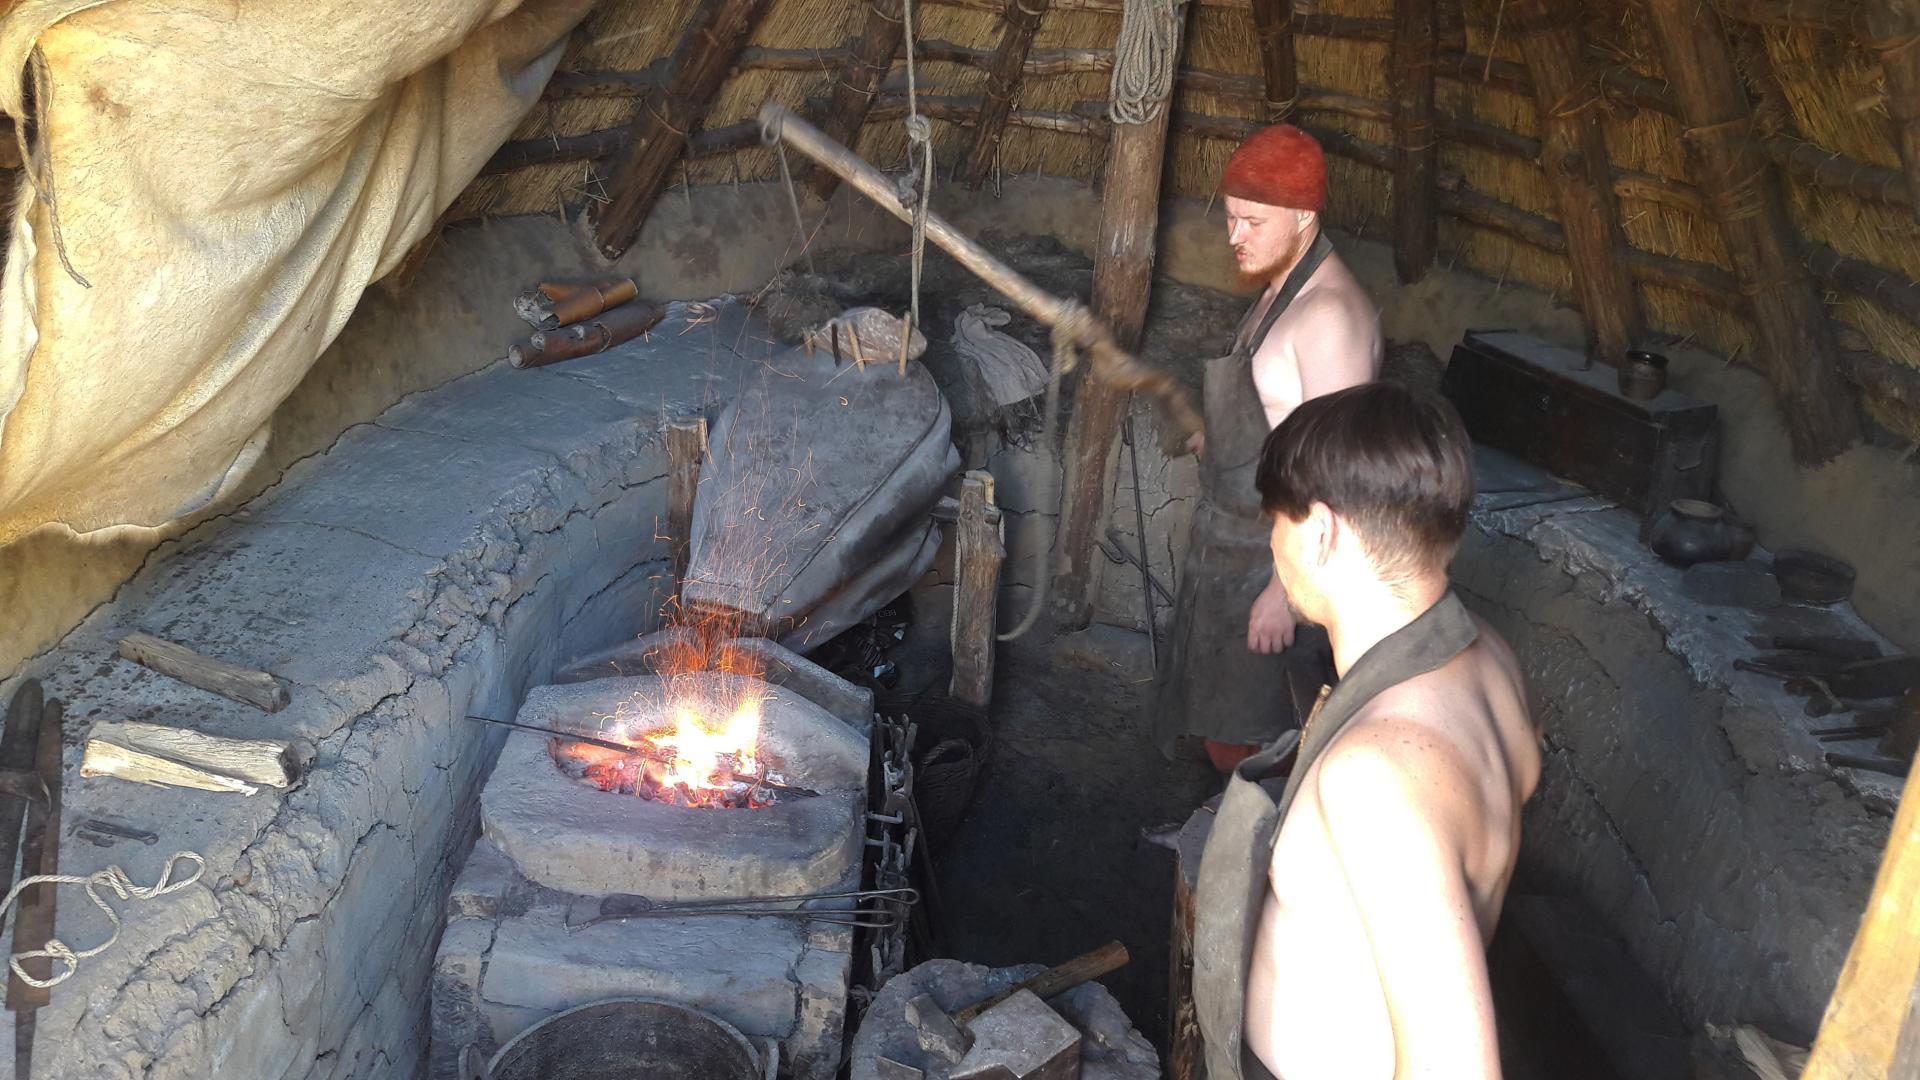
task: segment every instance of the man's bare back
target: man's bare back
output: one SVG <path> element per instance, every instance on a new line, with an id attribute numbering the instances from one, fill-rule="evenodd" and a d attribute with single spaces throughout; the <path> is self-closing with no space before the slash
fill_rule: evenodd
<path id="1" fill-rule="evenodd" d="M 1253 1051 L 1283 1080 L 1497 1075 L 1497 1053 L 1483 957 L 1517 858 L 1521 807 L 1540 779 L 1540 751 L 1518 664 L 1507 644 L 1482 622 L 1476 643 L 1442 667 L 1393 687 L 1369 702 L 1311 768 L 1274 847 L 1248 988 L 1246 1037 Z"/>
<path id="2" fill-rule="evenodd" d="M 1377 378 L 1384 352 L 1378 312 L 1357 279 L 1337 254 L 1329 254 L 1266 336 L 1252 357 L 1253 378 L 1271 430 L 1304 400 Z M 1264 294 L 1249 325 L 1258 325 L 1285 278 L 1279 274 Z"/>

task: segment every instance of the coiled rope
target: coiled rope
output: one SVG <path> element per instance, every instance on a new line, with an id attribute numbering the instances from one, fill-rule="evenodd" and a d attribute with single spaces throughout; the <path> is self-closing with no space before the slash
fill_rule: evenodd
<path id="1" fill-rule="evenodd" d="M 1180 26 L 1178 15 L 1179 0 L 1126 0 L 1115 50 L 1111 88 L 1110 119 L 1117 124 L 1145 124 L 1158 118 L 1171 92 L 1175 74 Z"/>
<path id="2" fill-rule="evenodd" d="M 167 859 L 156 884 L 144 887 L 134 884 L 126 872 L 117 865 L 86 875 L 51 874 L 28 877 L 15 884 L 0 904 L 0 922 L 24 889 L 35 884 L 78 884 L 83 886 L 87 899 L 106 915 L 113 928 L 107 939 L 95 947 L 77 950 L 56 938 L 49 939 L 43 948 L 13 954 L 8 960 L 12 972 L 26 984 L 36 988 L 49 988 L 67 980 L 78 970 L 80 961 L 102 954 L 117 941 L 122 925 L 121 917 L 100 895 L 99 888 L 111 890 L 120 900 L 150 901 L 195 884 L 206 871 L 205 857 L 193 851 L 178 851 Z M 40 958 L 52 959 L 56 966 L 64 965 L 64 970 L 55 970 L 47 980 L 31 976 L 22 967 L 21 961 Z M 197 865 L 191 875 L 178 881 L 172 880 L 175 866 L 183 860 L 190 860 Z"/>

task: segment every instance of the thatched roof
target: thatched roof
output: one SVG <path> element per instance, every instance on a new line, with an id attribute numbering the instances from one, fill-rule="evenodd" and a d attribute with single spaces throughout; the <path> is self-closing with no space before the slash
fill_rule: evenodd
<path id="1" fill-rule="evenodd" d="M 1753 103 L 1767 162 L 1783 178 L 1791 213 L 1840 333 L 1844 367 L 1872 418 L 1906 436 L 1920 439 L 1920 243 L 1878 53 L 1846 0 L 1719 3 Z M 1575 4 L 1590 60 L 1634 275 L 1652 328 L 1751 362 L 1753 325 L 1707 195 L 1694 185 L 1676 111 L 1643 10 L 1620 0 Z M 1505 0 L 1437 0 L 1437 122 L 1441 194 L 1440 261 L 1568 297 L 1571 277 L 1554 194 L 1539 163 L 1540 118 Z M 499 159 L 503 165 L 556 154 L 568 159 L 482 177 L 462 200 L 454 215 L 548 213 L 602 195 L 613 149 L 644 99 L 633 95 L 661 74 L 698 5 L 694 0 L 608 0 L 588 19 L 545 100 Z M 1393 102 L 1388 83 L 1394 0 L 1325 0 L 1297 8 L 1294 26 L 1301 92 L 1296 119 L 1323 136 L 1334 159 L 1328 220 L 1347 232 L 1388 235 Z M 1002 172 L 1096 179 L 1103 167 L 1110 53 L 1120 22 L 1121 0 L 1054 0 L 1039 26 L 999 159 Z M 696 184 L 777 177 L 777 162 L 744 129 L 761 101 L 771 96 L 795 107 L 830 95 L 869 6 L 818 0 L 772 0 L 701 125 L 708 141 L 682 174 Z M 1171 195 L 1207 196 L 1236 140 L 1266 112 L 1259 46 L 1247 1 L 1200 0 L 1188 22 L 1165 185 Z M 936 117 L 936 154 L 945 166 L 960 160 L 1003 24 L 1001 0 L 915 0 L 921 108 Z M 898 167 L 907 149 L 900 109 L 905 67 L 897 62 L 859 139 L 858 152 L 884 168 Z"/>

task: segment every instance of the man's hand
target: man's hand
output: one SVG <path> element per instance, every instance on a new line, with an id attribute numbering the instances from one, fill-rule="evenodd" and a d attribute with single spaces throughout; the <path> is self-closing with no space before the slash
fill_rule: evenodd
<path id="1" fill-rule="evenodd" d="M 1289 605 L 1285 589 L 1276 576 L 1255 600 L 1250 612 L 1247 642 L 1248 651 L 1258 654 L 1277 654 L 1292 644 L 1295 636 L 1296 621 Z"/>
<path id="2" fill-rule="evenodd" d="M 1203 455 L 1205 444 L 1205 436 L 1203 432 L 1195 432 L 1187 442 L 1187 450 L 1197 458 Z"/>

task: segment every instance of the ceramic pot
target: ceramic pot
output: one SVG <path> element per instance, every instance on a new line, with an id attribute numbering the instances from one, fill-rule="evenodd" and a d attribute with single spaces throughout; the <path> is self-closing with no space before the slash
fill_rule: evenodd
<path id="1" fill-rule="evenodd" d="M 1649 547 L 1664 560 L 1677 566 L 1687 566 L 1702 562 L 1744 559 L 1751 552 L 1754 542 L 1753 529 L 1728 515 L 1721 507 L 1700 500 L 1682 499 L 1673 502 L 1653 523 L 1648 538 Z"/>
<path id="2" fill-rule="evenodd" d="M 1658 396 L 1666 385 L 1668 360 L 1664 355 L 1643 350 L 1629 350 L 1619 368 L 1618 382 L 1620 391 L 1624 396 L 1638 400 L 1648 400 Z"/>

